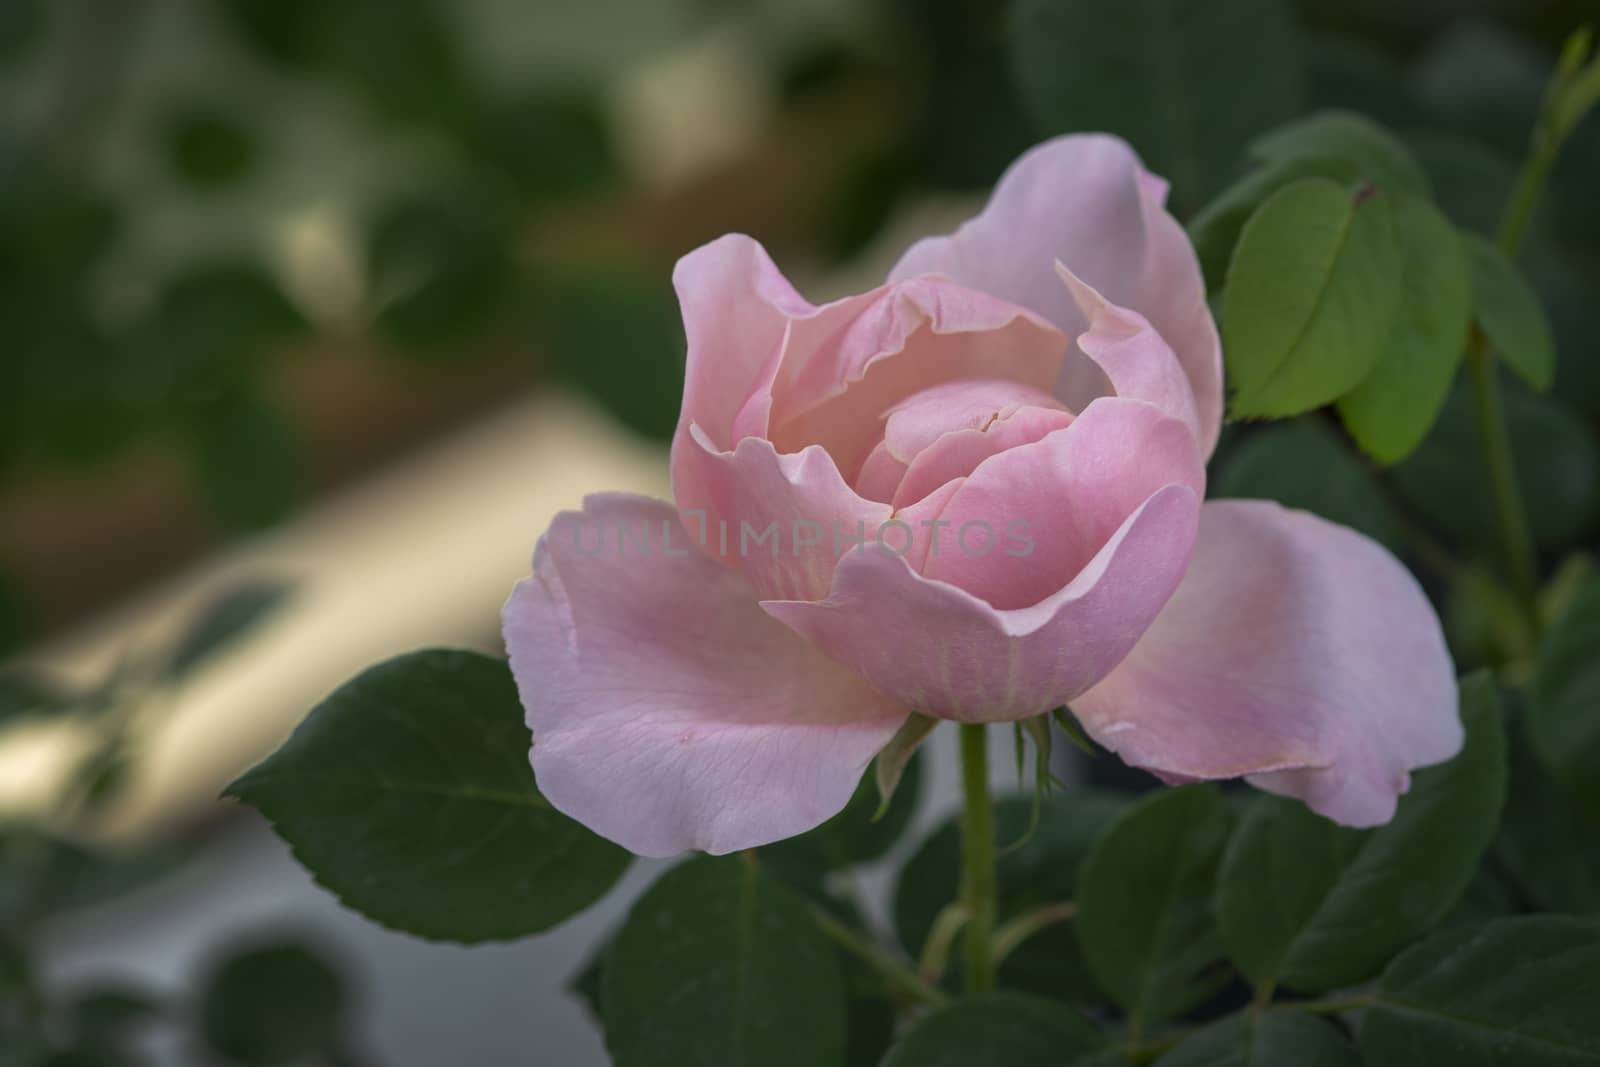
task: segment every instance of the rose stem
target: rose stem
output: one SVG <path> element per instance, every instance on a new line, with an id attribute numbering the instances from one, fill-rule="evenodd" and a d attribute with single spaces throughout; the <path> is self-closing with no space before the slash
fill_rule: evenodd
<path id="1" fill-rule="evenodd" d="M 982 992 L 994 988 L 995 971 L 992 938 L 996 918 L 994 824 L 988 783 L 987 728 L 985 724 L 963 724 L 960 728 L 961 754 L 965 795 L 965 808 L 962 826 L 963 861 L 960 893 L 970 917 L 965 929 L 964 952 L 968 992 Z"/>
<path id="2" fill-rule="evenodd" d="M 1541 628 L 1537 602 L 1537 561 L 1512 452 L 1495 366 L 1495 354 L 1481 330 L 1474 327 L 1467 357 L 1468 370 L 1480 443 L 1483 448 L 1507 563 L 1518 597 L 1536 635 Z M 1582 116 L 1572 117 L 1563 123 L 1558 114 L 1565 102 L 1564 93 L 1580 64 L 1588 60 L 1588 38 L 1575 50 L 1571 41 L 1532 132 L 1529 150 L 1495 236 L 1498 247 L 1509 259 L 1515 259 L 1549 176 L 1572 125 Z"/>

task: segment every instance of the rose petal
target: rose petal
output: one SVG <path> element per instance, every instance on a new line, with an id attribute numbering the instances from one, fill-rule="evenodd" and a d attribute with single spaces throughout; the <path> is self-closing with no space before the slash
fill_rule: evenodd
<path id="1" fill-rule="evenodd" d="M 512 667 L 535 740 L 531 761 L 543 793 L 556 808 L 640 855 L 666 856 L 691 848 L 719 854 L 772 842 L 814 828 L 844 807 L 869 762 L 903 722 L 908 712 L 763 613 L 742 577 L 685 548 L 675 510 L 664 502 L 619 494 L 589 497 L 583 513 L 562 513 L 538 544 L 532 577 L 518 584 L 504 608 L 504 632 Z M 623 529 L 652 532 L 649 549 L 617 536 Z M 673 530 L 669 555 L 659 538 L 663 529 Z"/>
<path id="2" fill-rule="evenodd" d="M 1055 268 L 1088 322 L 1085 332 L 1077 338 L 1077 348 L 1100 368 L 1116 396 L 1147 401 L 1166 413 L 1186 423 L 1197 443 L 1204 441 L 1206 429 L 1199 417 L 1191 384 L 1171 347 L 1141 314 L 1109 303 L 1102 295 L 1058 262 Z"/>
<path id="3" fill-rule="evenodd" d="M 720 447 L 731 448 L 743 434 L 735 433 L 735 422 L 750 403 L 770 404 L 770 390 L 791 319 L 814 316 L 817 310 L 790 285 L 759 243 L 744 235 L 730 234 L 704 245 L 679 259 L 672 276 L 683 318 L 687 344 L 684 392 L 677 437 L 682 440 L 691 424 L 698 424 Z M 765 433 L 765 411 L 759 416 L 757 434 Z"/>
<path id="4" fill-rule="evenodd" d="M 892 454 L 908 463 L 946 434 L 959 430 L 982 429 L 1024 408 L 1040 407 L 1058 411 L 1065 410 L 1047 390 L 1012 381 L 975 379 L 968 378 L 923 390 L 899 402 L 888 410 L 884 428 L 884 441 Z"/>
<path id="5" fill-rule="evenodd" d="M 909 468 L 908 463 L 895 456 L 891 451 L 886 440 L 879 442 L 868 455 L 854 481 L 854 488 L 859 495 L 868 500 L 892 503 L 896 492 Z"/>
<path id="6" fill-rule="evenodd" d="M 938 278 L 916 278 L 889 285 L 849 304 L 849 322 L 841 312 L 794 325 L 773 390 L 770 437 L 781 452 L 796 452 L 812 443 L 824 446 L 847 478 L 854 478 L 882 431 L 882 417 L 896 403 L 932 387 L 964 379 L 1000 379 L 1047 391 L 1054 385 L 1066 352 L 1066 340 L 1055 328 L 1022 308 Z M 824 322 L 832 331 L 823 337 Z"/>
<path id="7" fill-rule="evenodd" d="M 1184 485 L 1203 498 L 1206 475 L 1189 428 L 1146 402 L 1103 397 L 1095 401 L 1066 428 L 983 461 L 940 510 L 938 536 L 922 570 L 927 577 L 949 582 L 1001 609 L 1022 608 L 1040 601 L 1073 579 L 1145 500 L 1166 485 Z M 1013 555 L 1009 548 L 1012 531 L 1027 535 L 1035 545 L 1028 555 Z M 901 518 L 917 524 L 928 520 L 920 507 L 908 508 Z"/>
<path id="8" fill-rule="evenodd" d="M 716 540 L 718 558 L 742 569 L 768 597 L 820 596 L 826 591 L 836 554 L 794 548 L 795 522 L 815 522 L 830 543 L 835 522 L 848 539 L 864 521 L 869 540 L 889 509 L 855 495 L 839 472 L 854 476 L 881 431 L 885 409 L 920 389 L 958 378 L 1002 376 L 1042 389 L 1052 385 L 1067 345 L 1060 333 L 1027 311 L 939 279 L 916 279 L 818 307 L 809 304 L 786 282 L 756 241 L 736 235 L 720 239 L 683 257 L 674 276 L 684 314 L 688 353 L 684 407 L 671 450 L 673 494 L 687 524 Z M 776 519 L 785 542 L 777 560 L 737 550 L 743 522 L 757 535 Z M 739 453 L 740 442 L 763 439 L 773 444 Z"/>
<path id="9" fill-rule="evenodd" d="M 1248 775 L 1261 789 L 1301 798 L 1321 814 L 1350 826 L 1387 823 L 1408 783 L 1410 770 L 1453 757 L 1462 744 L 1454 672 L 1437 616 L 1410 573 L 1375 541 L 1314 516 L 1261 501 L 1211 501 L 1204 506 L 1193 565 L 1157 621 L 1115 671 L 1071 705 L 1088 732 L 1128 762 L 1174 780 L 1215 779 Z"/>
<path id="10" fill-rule="evenodd" d="M 1116 138 L 1103 135 L 1069 135 L 1043 143 L 1020 157 L 1000 180 L 984 210 L 950 236 L 925 239 L 912 246 L 890 273 L 891 281 L 935 272 L 1035 311 L 1073 338 L 1085 328 L 1086 319 L 1051 269 L 1058 259 L 1114 304 L 1143 314 L 1175 351 L 1191 383 L 1202 432 L 1199 444 L 1208 456 L 1219 432 L 1223 398 L 1220 344 L 1195 254 L 1182 228 L 1162 206 L 1164 184 L 1146 173 L 1132 149 Z M 1056 394 L 1075 412 L 1106 390 L 1104 376 L 1089 359 L 1077 358 L 1066 363 Z"/>
<path id="11" fill-rule="evenodd" d="M 1044 713 L 1089 688 L 1124 657 L 1181 579 L 1193 539 L 1200 501 L 1189 486 L 1173 485 L 1158 491 L 1132 513 L 1083 571 L 1054 595 L 1029 608 L 1001 611 L 955 586 L 917 574 L 908 561 L 873 547 L 851 551 L 838 565 L 830 595 L 820 602 L 766 601 L 761 606 L 837 660 L 852 665 L 876 687 L 918 711 L 939 717 L 975 722 L 1014 720 Z"/>
<path id="12" fill-rule="evenodd" d="M 970 473 L 991 456 L 1038 441 L 1072 424 L 1073 415 L 1058 407 L 1023 407 L 997 417 L 983 429 L 960 430 L 944 434 L 921 452 L 906 470 L 891 499 L 896 508 L 907 507 L 923 499 L 940 486 Z"/>
<path id="13" fill-rule="evenodd" d="M 889 409 L 882 439 L 869 455 L 855 481 L 857 491 L 869 499 L 889 501 L 899 508 L 915 502 L 950 480 L 967 475 L 983 460 L 1001 451 L 1038 440 L 1050 432 L 1068 426 L 1073 418 L 1048 392 L 1015 382 L 965 379 L 921 391 Z"/>
<path id="14" fill-rule="evenodd" d="M 812 599 L 825 595 L 838 559 L 861 531 L 869 541 L 892 513 L 889 504 L 864 499 L 847 484 L 828 453 L 815 444 L 795 454 L 779 454 L 770 440 L 744 438 L 733 451 L 716 451 L 709 440 L 695 431 L 678 456 L 673 488 L 683 520 L 706 555 L 744 574 L 761 598 Z M 841 539 L 847 546 L 835 551 L 834 542 Z"/>

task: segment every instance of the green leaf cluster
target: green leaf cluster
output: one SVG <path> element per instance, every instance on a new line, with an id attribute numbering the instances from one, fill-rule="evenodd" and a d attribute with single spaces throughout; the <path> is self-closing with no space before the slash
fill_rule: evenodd
<path id="1" fill-rule="evenodd" d="M 1583 714 L 1600 671 L 1571 650 L 1592 645 L 1599 585 L 1580 583 L 1543 648 L 1537 703 L 1525 714 L 1530 745 L 1507 726 L 1497 686 L 1485 672 L 1461 682 L 1465 748 L 1453 761 L 1417 772 L 1393 822 L 1371 831 L 1336 827 L 1290 799 L 1194 785 L 1142 795 L 1078 789 L 1002 799 L 995 809 L 1000 838 L 1039 824 L 997 862 L 1000 993 L 965 996 L 953 982 L 962 915 L 953 905 L 961 853 L 957 821 L 937 826 L 902 864 L 894 858 L 917 801 L 924 757 L 911 758 L 884 814 L 870 775 L 844 812 L 811 834 L 734 856 L 693 858 L 671 868 L 645 891 L 578 981 L 620 1067 L 690 1064 L 1036 1064 L 1402 1064 L 1402 1051 L 1490 1056 L 1468 1048 L 1518 1049 L 1528 1063 L 1589 1063 L 1600 1043 L 1590 1006 L 1600 931 L 1593 918 L 1523 915 L 1524 898 L 1598 916 L 1596 872 L 1552 862 L 1550 836 L 1595 818 L 1581 773 L 1589 741 Z M 527 735 L 506 664 L 475 653 L 425 650 L 371 668 L 326 699 L 281 750 L 230 787 L 230 793 L 260 808 L 319 882 L 370 919 L 428 938 L 469 942 L 541 933 L 595 902 L 613 886 L 628 857 L 544 803 L 524 762 Z M 842 889 L 859 865 L 896 863 L 892 937 L 884 938 Z M 1513 787 L 1528 760 L 1553 762 L 1537 779 L 1568 796 L 1519 797 Z M 1549 811 L 1564 811 L 1571 827 L 1553 826 Z"/>

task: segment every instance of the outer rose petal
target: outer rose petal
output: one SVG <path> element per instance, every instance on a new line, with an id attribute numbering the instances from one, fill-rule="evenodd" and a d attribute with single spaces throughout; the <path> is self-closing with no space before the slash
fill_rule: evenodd
<path id="1" fill-rule="evenodd" d="M 1115 137 L 1085 133 L 1056 138 L 1025 152 L 1002 177 L 984 210 L 950 236 L 925 239 L 913 245 L 890 273 L 891 280 L 935 272 L 1035 311 L 1075 338 L 1087 321 L 1051 268 L 1058 259 L 1112 303 L 1141 313 L 1171 346 L 1191 381 L 1202 431 L 1200 446 L 1209 455 L 1219 431 L 1223 400 L 1220 341 L 1205 300 L 1204 282 L 1193 250 L 1179 223 L 1163 209 L 1165 183 L 1146 173 L 1132 149 Z M 1075 412 L 1106 390 L 1104 375 L 1080 353 L 1066 363 L 1057 393 Z"/>
<path id="2" fill-rule="evenodd" d="M 679 439 L 696 423 L 723 448 L 736 444 L 735 423 L 752 398 L 768 396 L 791 319 L 815 315 L 817 310 L 791 286 L 758 242 L 744 235 L 729 234 L 696 249 L 680 259 L 672 273 L 685 327 L 687 345 L 685 385 L 678 430 Z M 751 432 L 765 434 L 764 415 L 759 429 Z"/>
<path id="3" fill-rule="evenodd" d="M 1215 501 L 1205 504 L 1191 570 L 1158 619 L 1116 670 L 1071 705 L 1088 732 L 1131 764 L 1176 781 L 1247 776 L 1260 788 L 1302 799 L 1316 811 L 1341 823 L 1364 827 L 1388 822 L 1413 769 L 1452 758 L 1463 742 L 1454 672 L 1438 619 L 1412 575 L 1384 549 L 1358 533 L 1303 512 L 1260 501 Z"/>
<path id="4" fill-rule="evenodd" d="M 906 718 L 906 710 L 763 614 L 745 580 L 691 549 L 684 555 L 684 532 L 671 505 L 641 497 L 613 494 L 587 498 L 584 513 L 563 512 L 538 544 L 531 578 L 518 583 L 504 609 L 504 636 L 533 737 L 532 763 L 542 791 L 555 807 L 637 854 L 663 857 L 691 848 L 719 854 L 771 842 L 809 830 L 843 808 L 869 762 Z M 615 531 L 651 530 L 649 550 L 622 544 Z M 672 530 L 671 554 L 663 553 L 660 531 Z M 590 553 L 603 526 L 605 551 Z"/>
<path id="5" fill-rule="evenodd" d="M 1171 485 L 1154 494 L 1128 518 L 1084 570 L 1059 592 L 1031 607 L 1002 612 L 954 585 L 917 575 L 908 561 L 874 547 L 853 550 L 838 564 L 831 593 L 823 602 L 765 601 L 761 606 L 839 661 L 851 664 L 876 686 L 921 713 L 968 722 L 1009 721 L 1043 713 L 1075 697 L 1100 679 L 1125 656 L 1179 583 L 1187 563 L 1199 511 L 1198 495 L 1186 485 Z"/>

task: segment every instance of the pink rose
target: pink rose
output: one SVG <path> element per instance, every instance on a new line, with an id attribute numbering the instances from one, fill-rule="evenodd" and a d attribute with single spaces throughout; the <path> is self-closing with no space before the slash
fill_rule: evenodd
<path id="1" fill-rule="evenodd" d="M 1454 672 L 1434 611 L 1405 567 L 1368 538 L 1310 515 L 1263 502 L 1201 501 L 1223 407 L 1221 352 L 1196 259 L 1181 227 L 1164 209 L 1165 187 L 1119 139 L 1072 135 L 1033 148 L 1005 174 L 984 211 L 952 235 L 914 244 L 880 289 L 817 307 L 798 295 L 753 239 L 729 235 L 683 257 L 674 273 L 688 339 L 687 381 L 671 460 L 675 502 L 602 494 L 556 519 L 504 609 L 504 638 L 535 740 L 531 764 L 554 806 L 640 855 L 733 851 L 802 833 L 837 813 L 910 710 L 967 723 L 1023 719 L 1068 703 L 1090 735 L 1129 762 L 1172 782 L 1242 776 L 1351 826 L 1386 823 L 1414 768 L 1450 758 L 1462 745 Z"/>

